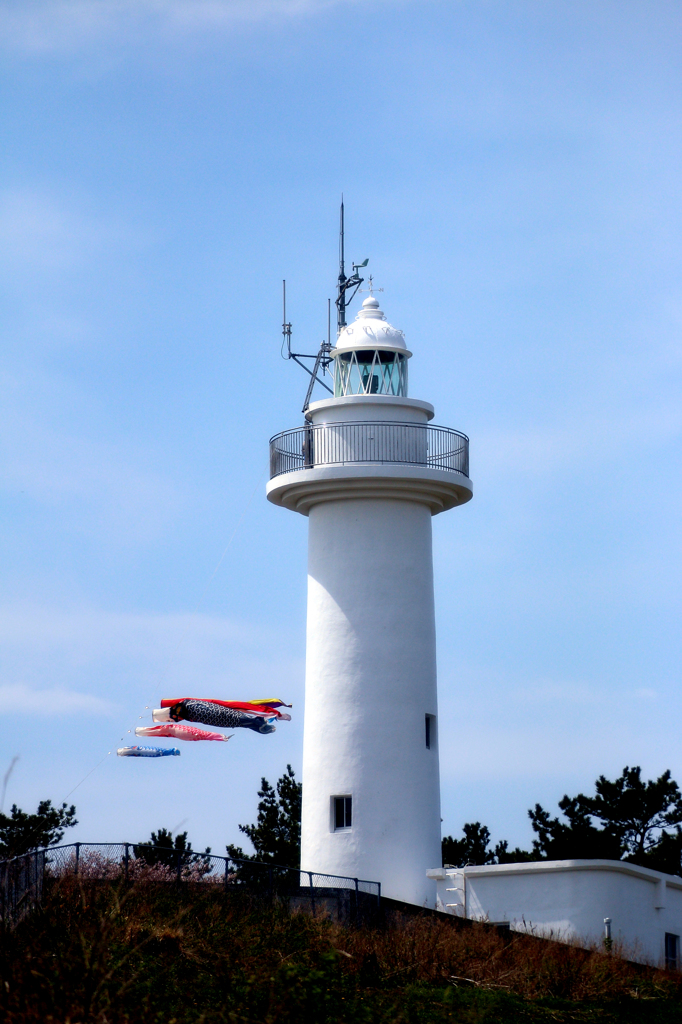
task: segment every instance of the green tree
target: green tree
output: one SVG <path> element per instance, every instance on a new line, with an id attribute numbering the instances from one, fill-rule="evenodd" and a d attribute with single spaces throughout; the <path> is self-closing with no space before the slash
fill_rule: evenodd
<path id="1" fill-rule="evenodd" d="M 502 864 L 511 863 L 529 862 L 536 859 L 533 853 L 517 847 L 511 850 L 508 849 L 508 841 L 504 840 L 497 843 L 493 851 L 493 858 L 492 863 Z"/>
<path id="2" fill-rule="evenodd" d="M 677 825 L 672 832 L 664 831 L 658 843 L 647 851 L 642 862 L 646 866 L 670 874 L 682 875 L 682 829 Z"/>
<path id="3" fill-rule="evenodd" d="M 490 830 L 479 822 L 474 822 L 463 825 L 463 836 L 460 840 L 448 835 L 442 839 L 442 864 L 456 867 L 525 861 L 533 859 L 532 853 L 517 848 L 510 851 L 506 840 L 498 842 L 494 848 L 490 849 Z"/>
<path id="4" fill-rule="evenodd" d="M 564 796 L 558 804 L 565 820 L 553 817 L 538 804 L 528 812 L 537 838 L 532 845 L 536 859 L 567 859 L 594 858 L 621 859 L 677 874 L 681 874 L 682 834 L 682 794 L 668 769 L 657 779 L 644 782 L 641 777 L 641 767 L 626 767 L 618 778 L 612 782 L 602 775 L 595 781 L 595 795 Z"/>
<path id="5" fill-rule="evenodd" d="M 666 831 L 670 828 L 678 829 L 682 821 L 682 794 L 668 769 L 656 780 L 641 781 L 641 767 L 626 767 L 619 778 L 611 782 L 601 775 L 595 782 L 596 795 L 591 801 L 592 814 L 601 821 L 605 829 L 620 841 L 627 859 L 637 863 L 646 863 L 648 856 L 654 852 L 665 836 L 670 839 L 673 834 Z"/>
<path id="6" fill-rule="evenodd" d="M 0 812 L 0 857 L 9 858 L 21 855 L 35 850 L 57 845 L 61 842 L 66 828 L 75 826 L 78 822 L 75 817 L 76 809 L 74 805 L 68 808 L 66 802 L 59 807 L 53 807 L 50 799 L 39 803 L 36 814 L 25 813 L 13 804 L 9 815 Z"/>
<path id="7" fill-rule="evenodd" d="M 548 812 L 538 804 L 528 812 L 536 838 L 533 843 L 533 852 L 537 860 L 544 859 L 555 860 L 592 858 L 601 859 L 621 859 L 623 851 L 622 845 L 616 836 L 594 825 L 588 798 L 581 794 L 576 797 L 569 798 L 566 794 L 558 803 L 566 821 L 562 820 L 557 817 L 552 818 Z"/>
<path id="8" fill-rule="evenodd" d="M 457 866 L 538 860 L 597 859 L 624 860 L 673 874 L 682 875 L 682 792 L 667 769 L 658 779 L 643 781 L 640 766 L 626 766 L 620 776 L 612 781 L 601 775 L 596 779 L 594 795 L 563 796 L 558 805 L 562 816 L 553 816 L 539 804 L 528 811 L 535 837 L 531 852 L 519 849 L 509 850 L 507 841 L 502 841 L 490 849 L 490 831 L 479 822 L 464 824 L 462 838 L 445 837 L 442 842 L 443 863 Z"/>
<path id="9" fill-rule="evenodd" d="M 174 837 L 172 831 L 162 828 L 156 832 L 152 832 L 150 840 L 146 843 L 134 846 L 134 854 L 136 858 L 144 860 L 149 866 L 160 864 L 170 868 L 186 867 L 192 864 L 204 861 L 209 857 L 211 850 L 208 846 L 203 854 L 197 853 L 193 850 L 186 831 L 178 834 Z"/>
<path id="10" fill-rule="evenodd" d="M 455 867 L 462 867 L 468 864 L 475 865 L 481 865 L 491 863 L 492 853 L 488 848 L 490 840 L 490 833 L 488 828 L 479 822 L 467 823 L 463 826 L 463 836 L 460 840 L 448 835 L 442 839 L 442 856 L 443 864 Z"/>
<path id="11" fill-rule="evenodd" d="M 297 782 L 291 765 L 287 765 L 287 770 L 273 787 L 263 776 L 258 794 L 259 798 L 257 823 L 253 825 L 239 825 L 239 830 L 249 838 L 255 850 L 255 855 L 248 856 L 240 847 L 230 844 L 226 847 L 228 855 L 234 859 L 255 860 L 295 868 L 300 867 L 301 823 L 301 807 L 302 785 Z"/>

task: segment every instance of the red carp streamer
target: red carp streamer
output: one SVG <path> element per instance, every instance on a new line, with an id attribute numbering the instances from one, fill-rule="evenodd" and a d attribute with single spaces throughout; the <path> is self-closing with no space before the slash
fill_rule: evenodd
<path id="1" fill-rule="evenodd" d="M 165 737 L 190 741 L 210 740 L 215 741 L 227 741 L 232 737 L 216 732 L 212 732 L 176 723 L 171 722 L 149 727 L 139 727 L 135 729 L 135 735 L 149 737 Z"/>

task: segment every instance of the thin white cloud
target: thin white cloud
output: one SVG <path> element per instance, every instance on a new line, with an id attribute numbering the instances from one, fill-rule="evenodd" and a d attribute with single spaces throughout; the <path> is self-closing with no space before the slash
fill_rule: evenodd
<path id="1" fill-rule="evenodd" d="M 36 360 L 36 334 L 42 347 L 76 343 L 95 346 L 98 342 L 94 328 L 68 308 L 65 314 L 59 310 L 61 280 L 91 266 L 105 250 L 136 248 L 149 242 L 134 227 L 89 211 L 87 199 L 65 201 L 45 190 L 25 187 L 0 191 L 0 270 L 5 281 L 13 281 L 27 296 L 28 358 L 19 344 L 0 375 L 0 385 L 4 398 L 0 415 L 0 453 L 3 489 L 21 493 L 49 507 L 74 510 L 76 529 L 89 533 L 105 531 L 126 545 L 159 534 L 184 501 L 175 486 L 159 474 L 153 453 L 143 453 L 135 442 L 99 440 L 89 435 L 99 414 L 90 397 L 62 374 Z M 85 414 L 85 427 L 69 431 L 58 425 L 67 410 L 75 420 Z"/>
<path id="2" fill-rule="evenodd" d="M 606 691 L 588 685 L 570 682 L 540 681 L 530 686 L 520 686 L 514 690 L 514 702 L 534 708 L 542 706 L 550 707 L 565 707 L 596 706 L 608 704 L 610 696 Z"/>
<path id="3" fill-rule="evenodd" d="M 462 728 L 441 743 L 441 768 L 444 779 L 493 780 L 503 775 L 509 780 L 564 778 L 576 777 L 586 770 L 597 774 L 611 771 L 611 765 L 634 763 L 646 765 L 646 770 L 659 772 L 669 766 L 678 775 L 682 774 L 682 760 L 671 752 L 677 750 L 675 735 L 679 701 L 666 692 L 665 681 L 657 678 L 648 686 L 598 677 L 593 680 L 539 678 L 523 680 L 514 674 L 466 665 L 456 678 L 446 671 L 439 681 L 441 719 L 461 712 L 462 677 L 467 679 Z M 671 764 L 659 765 L 660 756 L 669 758 Z"/>
<path id="4" fill-rule="evenodd" d="M 127 246 L 146 243 L 140 234 L 127 225 L 84 212 L 84 202 L 76 206 L 41 189 L 28 186 L 3 189 L 0 193 L 0 264 L 5 275 L 12 272 L 24 275 L 27 269 L 57 270 L 70 269 L 92 259 L 93 255 L 122 242 Z"/>
<path id="5" fill-rule="evenodd" d="M 644 763 L 648 772 L 659 772 L 669 766 L 677 777 L 682 770 L 679 757 L 672 754 L 675 728 L 662 725 L 658 719 L 650 716 L 650 699 L 642 723 L 637 728 L 637 717 L 642 718 L 644 712 L 633 697 L 618 706 L 612 698 L 610 714 L 606 700 L 592 708 L 592 715 L 576 716 L 575 709 L 563 710 L 558 705 L 552 714 L 545 705 L 539 714 L 524 719 L 510 711 L 505 720 L 492 722 L 477 710 L 470 713 L 467 730 L 457 737 L 457 743 L 441 743 L 441 774 L 447 784 L 459 780 L 459 785 L 485 781 L 494 784 L 502 777 L 508 780 L 570 778 L 586 770 L 595 777 L 601 772 L 610 773 L 612 767 L 629 763 Z M 667 764 L 659 763 L 662 756 Z"/>
<path id="6" fill-rule="evenodd" d="M 340 4 L 342 0 L 32 0 L 6 0 L 0 11 L 0 40 L 7 46 L 34 53 L 76 49 L 97 39 L 110 39 L 115 36 L 138 38 L 142 32 L 177 34 L 229 28 L 239 24 L 263 22 L 276 23 L 283 20 L 319 14 Z M 347 4 L 357 4 L 360 0 L 343 0 Z"/>
<path id="7" fill-rule="evenodd" d="M 58 691 L 71 691 L 72 686 L 95 695 L 131 700 L 143 706 L 157 699 L 161 688 L 209 693 L 212 689 L 262 696 L 265 691 L 301 686 L 303 670 L 291 651 L 287 638 L 278 631 L 259 628 L 239 620 L 197 613 L 126 613 L 86 607 L 64 609 L 27 603 L 19 606 L 0 606 L 0 645 L 6 686 L 19 692 L 28 685 L 41 692 L 47 682 Z"/>
<path id="8" fill-rule="evenodd" d="M 167 643 L 185 632 L 202 642 L 212 641 L 236 643 L 241 646 L 258 645 L 261 639 L 259 633 L 242 623 L 216 616 L 186 613 L 134 613 L 110 611 L 94 608 L 63 609 L 31 605 L 17 607 L 0 607 L 0 642 L 13 646 L 27 643 L 44 647 L 61 646 L 84 643 L 91 647 L 108 648 L 112 641 L 125 640 L 126 645 L 142 646 L 149 656 L 156 657 Z"/>
<path id="9" fill-rule="evenodd" d="M 66 433 L 40 421 L 41 413 L 22 407 L 22 380 L 0 374 L 7 402 L 0 418 L 4 441 L 0 441 L 3 470 L 3 489 L 21 493 L 50 508 L 70 511 L 70 528 L 91 534 L 107 532 L 110 541 L 127 546 L 158 537 L 184 505 L 184 499 L 176 487 L 145 462 L 152 461 L 133 448 Z"/>
<path id="10" fill-rule="evenodd" d="M 573 421 L 565 427 L 550 426 L 527 430 L 490 432 L 478 435 L 476 441 L 477 458 L 480 466 L 479 473 L 487 477 L 513 474 L 523 477 L 545 476 L 573 464 L 583 465 L 611 459 L 620 452 L 631 450 L 634 442 L 640 455 L 646 448 L 679 435 L 682 430 L 682 412 L 677 408 L 663 407 L 611 418 L 584 418 Z"/>
<path id="11" fill-rule="evenodd" d="M 115 709 L 115 705 L 108 701 L 92 694 L 66 689 L 36 689 L 23 684 L 0 685 L 0 705 L 3 715 L 14 714 L 26 714 L 44 716 L 49 718 L 81 713 L 93 715 L 110 715 Z"/>
<path id="12" fill-rule="evenodd" d="M 95 241 L 96 233 L 87 229 L 82 221 L 77 221 L 49 197 L 33 188 L 5 189 L 0 195 L 0 251 L 3 265 L 10 267 L 34 265 L 51 268 L 58 268 L 72 265 L 77 254 L 82 251 L 84 244 L 89 245 Z"/>

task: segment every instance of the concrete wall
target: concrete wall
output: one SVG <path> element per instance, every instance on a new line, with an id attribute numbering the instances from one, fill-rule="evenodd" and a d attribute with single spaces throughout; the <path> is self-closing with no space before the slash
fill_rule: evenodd
<path id="1" fill-rule="evenodd" d="M 431 404 L 420 400 L 390 396 L 346 396 L 341 398 L 327 399 L 311 403 L 306 418 L 318 425 L 328 423 L 362 421 L 420 423 L 425 424 L 434 417 L 434 409 Z"/>
<path id="2" fill-rule="evenodd" d="M 626 957 L 643 962 L 663 963 L 665 932 L 682 936 L 682 878 L 617 861 L 595 860 L 576 860 L 504 865 L 474 866 L 458 869 L 436 869 L 427 873 L 435 881 L 437 889 L 436 906 L 458 916 L 495 922 L 509 922 L 513 929 L 568 940 L 574 939 L 586 943 L 601 943 L 604 937 L 604 918 L 612 919 L 612 938 Z"/>

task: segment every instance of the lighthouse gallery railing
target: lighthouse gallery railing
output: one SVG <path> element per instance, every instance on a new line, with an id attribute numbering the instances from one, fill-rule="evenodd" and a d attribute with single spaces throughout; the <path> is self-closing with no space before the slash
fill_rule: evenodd
<path id="1" fill-rule="evenodd" d="M 436 426 L 379 421 L 369 422 L 359 421 L 310 425 L 285 431 L 272 437 L 270 441 L 270 478 L 289 472 L 329 465 L 348 465 L 368 463 L 416 465 L 458 473 L 468 477 L 469 469 L 468 436 L 450 428 Z"/>

